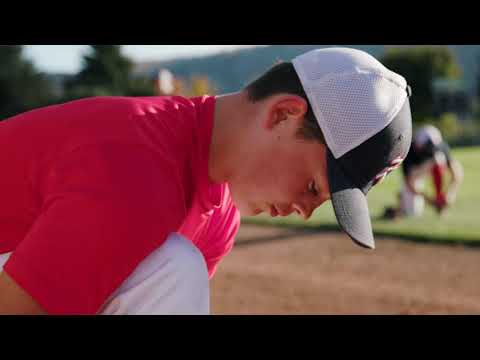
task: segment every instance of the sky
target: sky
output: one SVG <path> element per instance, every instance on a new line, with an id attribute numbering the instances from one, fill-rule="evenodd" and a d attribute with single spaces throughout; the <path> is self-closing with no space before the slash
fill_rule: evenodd
<path id="1" fill-rule="evenodd" d="M 52 73 L 74 73 L 80 70 L 82 63 L 82 56 L 89 52 L 89 45 L 24 45 L 24 55 L 33 62 L 40 71 Z M 244 48 L 255 47 L 265 45 L 122 45 L 122 53 L 134 61 L 166 60 L 189 57 L 202 56 Z"/>

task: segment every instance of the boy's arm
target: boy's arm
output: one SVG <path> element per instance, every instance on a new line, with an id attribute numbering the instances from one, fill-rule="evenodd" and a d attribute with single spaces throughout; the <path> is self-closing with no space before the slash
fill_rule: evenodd
<path id="1" fill-rule="evenodd" d="M 39 310 L 22 291 L 27 292 L 48 314 L 95 314 L 109 296 L 129 275 L 143 259 L 165 241 L 167 234 L 178 228 L 183 212 L 180 188 L 168 162 L 156 161 L 149 149 L 128 144 L 106 143 L 83 147 L 65 155 L 51 169 L 48 183 L 43 187 L 44 199 L 42 210 L 24 238 L 16 247 L 2 269 L 9 277 L 2 275 L 0 285 L 0 305 L 3 312 L 33 312 Z M 12 279 L 22 288 L 15 286 Z"/>
<path id="2" fill-rule="evenodd" d="M 12 314 L 21 315 L 45 315 L 46 313 L 36 301 L 25 291 L 5 272 L 0 272 L 0 315 Z"/>

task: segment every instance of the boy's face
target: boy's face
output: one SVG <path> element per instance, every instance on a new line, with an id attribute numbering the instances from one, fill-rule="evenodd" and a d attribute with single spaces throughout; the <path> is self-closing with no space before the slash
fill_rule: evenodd
<path id="1" fill-rule="evenodd" d="M 229 181 L 229 185 L 233 201 L 242 214 L 249 216 L 256 215 L 262 212 L 275 216 L 285 216 L 295 212 L 307 219 L 315 209 L 330 198 L 327 174 L 326 146 L 317 142 L 302 140 L 296 135 L 303 118 L 302 114 L 289 109 L 296 104 L 284 104 L 280 108 L 262 112 L 258 120 L 259 126 L 254 134 L 250 138 L 250 149 L 246 152 L 236 175 Z"/>

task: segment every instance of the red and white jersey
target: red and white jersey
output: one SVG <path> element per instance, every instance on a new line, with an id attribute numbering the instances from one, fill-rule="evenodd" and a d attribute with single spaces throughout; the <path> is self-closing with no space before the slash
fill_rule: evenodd
<path id="1" fill-rule="evenodd" d="M 240 221 L 240 215 L 231 200 L 227 184 L 214 184 L 208 178 L 208 159 L 215 103 L 215 97 L 207 96 L 189 99 L 178 97 L 145 97 L 141 98 L 111 97 L 89 98 L 30 111 L 0 122 L 0 164 L 2 171 L 0 178 L 0 253 L 13 252 L 4 267 L 5 271 L 50 314 L 92 314 L 97 312 L 107 298 L 132 272 L 141 261 L 162 244 L 171 232 L 181 232 L 197 246 L 204 256 L 211 278 L 220 259 L 231 249 Z"/>

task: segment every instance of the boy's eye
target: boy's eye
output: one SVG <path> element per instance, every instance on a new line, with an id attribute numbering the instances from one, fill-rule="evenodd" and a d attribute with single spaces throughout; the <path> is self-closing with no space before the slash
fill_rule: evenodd
<path id="1" fill-rule="evenodd" d="M 309 185 L 308 189 L 311 194 L 312 192 L 312 195 L 317 196 L 318 196 L 318 190 L 317 192 L 315 181 L 312 180 L 309 184 Z"/>

